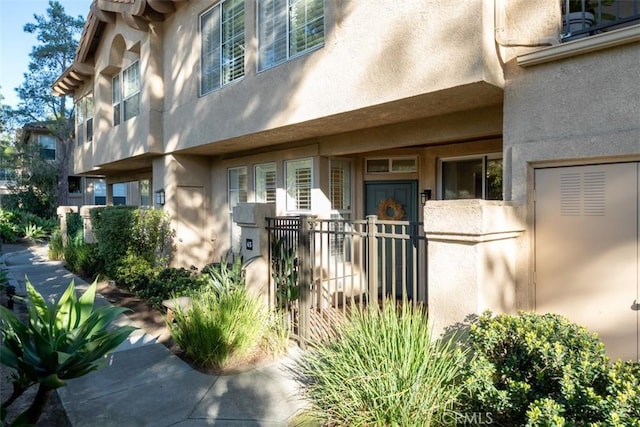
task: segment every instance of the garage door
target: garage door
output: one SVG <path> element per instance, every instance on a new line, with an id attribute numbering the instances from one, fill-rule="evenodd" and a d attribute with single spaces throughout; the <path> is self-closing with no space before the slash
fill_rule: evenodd
<path id="1" fill-rule="evenodd" d="M 639 253 L 640 249 L 638 236 L 640 227 L 639 208 L 640 175 L 638 162 L 538 169 L 535 173 L 535 289 L 536 311 L 543 313 L 552 312 L 561 314 L 599 334 L 612 358 L 621 358 L 625 360 L 638 360 L 639 354 Z"/>

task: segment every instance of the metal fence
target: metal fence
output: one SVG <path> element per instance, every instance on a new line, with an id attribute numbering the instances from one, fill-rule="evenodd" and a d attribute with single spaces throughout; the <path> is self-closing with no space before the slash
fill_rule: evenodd
<path id="1" fill-rule="evenodd" d="M 568 41 L 636 24 L 640 21 L 640 0 L 562 0 L 563 22 L 563 28 L 562 41 Z"/>
<path id="2" fill-rule="evenodd" d="M 364 220 L 320 219 L 310 216 L 268 218 L 270 273 L 271 280 L 270 293 L 272 305 L 287 311 L 293 337 L 303 347 L 312 342 L 322 340 L 332 335 L 335 323 L 344 318 L 354 306 L 361 307 L 372 304 L 383 305 L 393 300 L 416 305 L 427 301 L 427 241 L 420 222 L 378 220 L 376 216 L 369 216 Z"/>

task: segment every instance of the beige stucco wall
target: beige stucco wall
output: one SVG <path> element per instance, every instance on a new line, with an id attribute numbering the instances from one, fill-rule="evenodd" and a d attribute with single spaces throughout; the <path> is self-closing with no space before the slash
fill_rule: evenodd
<path id="1" fill-rule="evenodd" d="M 535 305 L 533 281 L 534 169 L 538 167 L 624 161 L 640 159 L 640 45 L 640 25 L 623 29 L 622 43 L 611 46 L 611 40 L 619 37 L 616 32 L 593 36 L 554 47 L 539 49 L 510 62 L 506 68 L 507 82 L 505 89 L 504 119 L 505 199 L 519 202 L 527 205 L 527 233 L 520 243 L 522 257 L 525 261 L 518 271 L 518 282 L 523 290 L 519 294 L 518 307 L 531 310 Z M 635 41 L 623 42 L 627 37 L 635 37 Z M 525 66 L 518 65 L 518 61 L 524 62 Z M 581 50 L 585 53 L 577 54 Z"/>
<path id="2" fill-rule="evenodd" d="M 165 150 L 173 150 L 296 125 L 332 116 L 322 128 L 291 129 L 278 135 L 281 140 L 292 140 L 343 129 L 351 129 L 483 106 L 488 99 L 499 102 L 502 79 L 495 50 L 485 49 L 485 34 L 494 32 L 482 18 L 486 1 L 468 0 L 463 7 L 457 2 L 423 1 L 388 2 L 379 1 L 326 2 L 326 37 L 324 47 L 267 70 L 257 72 L 257 42 L 255 32 L 255 2 L 246 2 L 246 61 L 245 78 L 199 98 L 199 41 L 196 36 L 198 17 L 212 2 L 190 2 L 164 23 L 166 51 L 174 53 L 165 57 L 165 75 L 176 76 L 166 88 L 165 107 Z M 335 116 L 349 112 L 354 113 L 373 106 L 380 106 L 373 117 L 362 116 L 359 123 Z M 403 100 L 414 107 L 396 111 L 398 100 Z M 439 92 L 462 86 L 466 88 L 446 96 Z M 252 146 L 265 143 L 254 134 Z M 186 121 L 199 124 L 185 129 L 183 125 Z"/>
<path id="3" fill-rule="evenodd" d="M 476 200 L 428 201 L 424 208 L 424 228 L 428 241 L 428 297 L 429 317 L 434 331 L 438 334 L 448 327 L 463 322 L 471 315 L 477 315 L 488 309 L 498 313 L 515 313 L 517 309 L 518 291 L 517 273 L 519 261 L 517 247 L 525 228 L 523 206 L 506 202 Z"/>

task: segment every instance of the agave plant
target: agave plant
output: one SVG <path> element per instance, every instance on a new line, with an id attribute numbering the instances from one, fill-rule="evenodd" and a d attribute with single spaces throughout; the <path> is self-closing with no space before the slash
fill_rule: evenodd
<path id="1" fill-rule="evenodd" d="M 33 223 L 26 225 L 23 230 L 24 235 L 26 239 L 30 240 L 34 240 L 43 238 L 46 234 L 43 228 Z"/>
<path id="2" fill-rule="evenodd" d="M 2 405 L 0 419 L 4 421 L 7 408 L 31 386 L 38 384 L 38 391 L 31 406 L 14 420 L 12 425 L 35 424 L 42 413 L 52 391 L 66 385 L 67 380 L 79 377 L 97 369 L 103 361 L 103 357 L 114 349 L 126 339 L 135 328 L 131 326 L 111 327 L 112 322 L 127 309 L 110 306 L 94 308 L 96 281 L 91 285 L 79 299 L 76 295 L 75 286 L 73 280 L 56 304 L 53 300 L 48 304 L 27 278 L 27 292 L 28 318 L 25 324 L 12 312 L 4 307 L 0 307 L 2 342 L 0 349 L 0 362 L 13 370 L 12 375 L 13 393 Z"/>

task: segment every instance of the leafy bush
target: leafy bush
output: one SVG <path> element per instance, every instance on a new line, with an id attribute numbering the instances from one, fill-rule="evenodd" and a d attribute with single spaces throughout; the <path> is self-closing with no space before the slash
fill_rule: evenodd
<path id="1" fill-rule="evenodd" d="M 67 212 L 66 216 L 67 236 L 76 236 L 79 231 L 84 229 L 83 221 L 79 213 L 75 212 Z"/>
<path id="2" fill-rule="evenodd" d="M 499 425 L 558 425 L 565 423 L 572 425 L 599 425 L 596 423 L 608 423 L 614 419 L 623 420 L 619 425 L 636 425 L 640 416 L 640 401 L 637 376 L 631 374 L 638 371 L 637 365 L 610 367 L 604 346 L 596 335 L 558 315 L 550 314 L 543 315 L 523 312 L 516 316 L 503 314 L 493 317 L 490 312 L 486 312 L 470 327 L 469 344 L 474 357 L 465 367 L 465 392 L 460 402 L 459 411 L 491 413 L 493 421 Z M 630 406 L 628 401 L 635 402 L 635 406 Z"/>
<path id="3" fill-rule="evenodd" d="M 115 206 L 111 207 L 93 208 L 90 213 L 93 230 L 98 244 L 100 256 L 105 261 L 105 272 L 108 277 L 116 279 L 117 274 L 116 269 L 127 254 L 127 251 L 130 244 L 132 224 L 135 207 L 129 206 Z"/>
<path id="4" fill-rule="evenodd" d="M 0 307 L 2 344 L 0 348 L 0 362 L 12 369 L 13 394 L 2 405 L 3 419 L 7 407 L 33 385 L 38 384 L 39 388 L 33 403 L 28 409 L 14 420 L 14 425 L 36 424 L 52 391 L 66 385 L 66 380 L 82 376 L 98 368 L 104 355 L 110 352 L 126 339 L 135 328 L 128 326 L 111 327 L 112 322 L 126 309 L 110 306 L 94 308 L 94 301 L 96 290 L 96 283 L 92 284 L 78 300 L 72 281 L 57 303 L 47 303 L 27 279 L 28 322 L 24 323 L 16 317 L 14 313 L 4 307 Z"/>
<path id="5" fill-rule="evenodd" d="M 95 277 L 104 270 L 102 260 L 99 255 L 97 245 L 85 243 L 83 230 L 78 230 L 75 236 L 69 236 L 67 240 L 67 244 L 64 248 L 63 252 L 66 263 L 68 269 L 76 273 L 89 277 Z M 49 251 L 51 254 L 51 245 Z"/>
<path id="6" fill-rule="evenodd" d="M 303 355 L 298 364 L 306 386 L 306 393 L 312 404 L 311 415 L 329 425 L 428 426 L 446 422 L 448 414 L 462 388 L 462 384 L 458 381 L 460 367 L 464 360 L 464 353 L 455 348 L 452 340 L 432 340 L 425 311 L 420 308 L 414 309 L 408 304 L 403 304 L 401 308 L 396 307 L 395 301 L 388 301 L 383 310 L 374 307 L 352 312 L 352 321 L 338 326 L 337 339 Z"/>
<path id="7" fill-rule="evenodd" d="M 129 252 L 118 262 L 114 272 L 110 277 L 114 279 L 118 284 L 132 292 L 137 293 L 139 290 L 147 288 L 149 283 L 154 277 L 158 273 L 158 269 L 153 267 L 149 261 L 139 256 Z"/>
<path id="8" fill-rule="evenodd" d="M 208 290 L 192 294 L 190 308 L 184 312 L 179 307 L 175 314 L 175 322 L 171 326 L 171 331 L 173 338 L 190 359 L 198 366 L 205 367 L 223 368 L 232 360 L 242 359 L 245 355 L 262 342 L 265 336 L 269 322 L 269 313 L 262 301 L 250 295 L 243 289 L 239 289 L 232 292 L 220 294 Z"/>
<path id="9" fill-rule="evenodd" d="M 105 272 L 111 278 L 118 280 L 118 275 L 128 274 L 122 271 L 123 266 L 131 263 L 140 266 L 144 263 L 152 267 L 164 267 L 168 266 L 173 248 L 172 241 L 174 233 L 170 228 L 170 221 L 162 210 L 144 209 L 128 206 L 111 206 L 93 209 L 91 213 L 91 220 L 99 249 L 100 257 L 104 260 Z"/>
<path id="10" fill-rule="evenodd" d="M 16 212 L 0 209 L 0 237 L 2 240 L 2 242 L 8 243 L 12 243 L 16 241 L 20 222 L 19 220 L 19 216 Z"/>
<path id="11" fill-rule="evenodd" d="M 134 290 L 137 296 L 145 300 L 157 308 L 161 308 L 162 302 L 168 299 L 186 295 L 203 287 L 206 283 L 206 278 L 202 276 L 198 275 L 196 271 L 183 268 L 164 268 L 159 273 L 150 275 L 147 282 L 140 280 Z"/>

